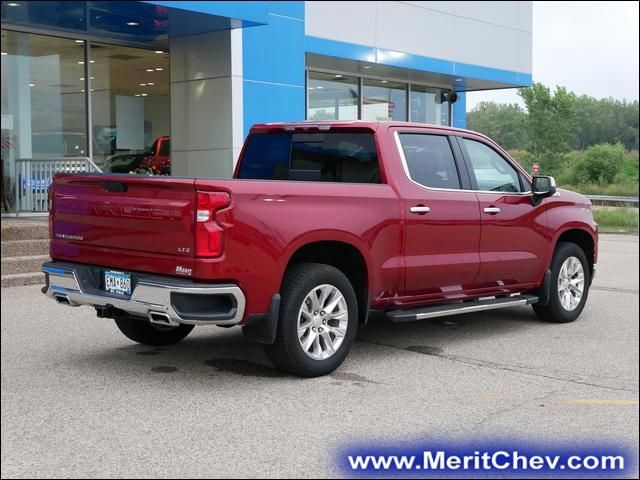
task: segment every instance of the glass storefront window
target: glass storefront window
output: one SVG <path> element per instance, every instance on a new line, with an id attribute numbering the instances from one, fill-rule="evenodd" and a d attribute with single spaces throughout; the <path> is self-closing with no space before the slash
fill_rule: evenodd
<path id="1" fill-rule="evenodd" d="M 84 66 L 84 41 L 2 30 L 1 34 L 2 68 L 1 91 L 2 145 L 2 212 L 14 212 L 15 206 L 16 159 L 44 159 L 54 157 L 74 157 L 87 155 Z"/>
<path id="2" fill-rule="evenodd" d="M 407 121 L 407 84 L 383 80 L 363 79 L 363 96 L 362 119 L 375 121 L 382 120 L 392 120 Z"/>
<path id="3" fill-rule="evenodd" d="M 170 173 L 170 105 L 169 54 L 163 50 L 151 50 L 86 42 L 82 40 L 2 30 L 2 103 L 2 213 L 14 213 L 18 210 L 41 210 L 46 200 L 46 188 L 51 178 L 54 162 L 60 157 L 90 157 L 106 172 L 127 173 L 141 166 L 154 167 L 164 173 Z M 87 95 L 91 100 L 91 126 L 87 132 Z M 85 65 L 85 50 L 89 53 L 89 65 Z"/>
<path id="4" fill-rule="evenodd" d="M 362 78 L 362 100 L 358 86 L 360 77 L 337 74 L 308 71 L 308 99 L 307 120 L 353 120 L 358 119 L 374 121 L 393 120 L 404 121 L 409 120 L 415 122 L 442 125 L 450 125 L 450 105 L 446 98 L 447 90 L 418 84 L 408 84 L 391 80 Z M 409 111 L 407 111 L 407 95 L 409 89 L 409 96 Z M 360 115 L 357 113 L 362 102 Z"/>
<path id="5" fill-rule="evenodd" d="M 168 173 L 170 162 L 167 137 L 170 132 L 170 102 L 169 57 L 167 53 L 120 46 L 91 43 L 91 89 L 93 150 L 93 159 L 103 170 L 118 173 L 127 173 L 141 166 L 155 166 Z M 156 141 L 164 137 L 162 142 Z"/>
<path id="6" fill-rule="evenodd" d="M 313 72 L 308 73 L 308 106 L 307 119 L 312 120 L 358 120 L 359 96 L 358 78 L 344 75 Z"/>
<path id="7" fill-rule="evenodd" d="M 412 85 L 410 97 L 411 113 L 411 120 L 416 122 L 440 125 L 450 125 L 449 103 L 445 99 L 446 92 L 445 90 L 418 85 Z"/>

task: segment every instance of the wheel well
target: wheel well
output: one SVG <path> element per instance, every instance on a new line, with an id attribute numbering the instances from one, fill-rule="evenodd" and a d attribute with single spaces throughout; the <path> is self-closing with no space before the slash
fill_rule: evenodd
<path id="1" fill-rule="evenodd" d="M 574 229 L 562 233 L 558 239 L 558 242 L 570 242 L 576 244 L 584 251 L 588 261 L 591 273 L 593 273 L 594 261 L 594 244 L 592 236 L 584 230 Z"/>
<path id="2" fill-rule="evenodd" d="M 319 263 L 330 265 L 341 271 L 350 281 L 355 291 L 358 302 L 359 321 L 365 324 L 368 311 L 368 273 L 366 263 L 363 256 L 359 250 L 352 245 L 343 242 L 333 241 L 321 241 L 308 244 L 303 246 L 296 251 L 289 261 L 287 268 L 288 269 L 295 264 L 304 262 Z"/>

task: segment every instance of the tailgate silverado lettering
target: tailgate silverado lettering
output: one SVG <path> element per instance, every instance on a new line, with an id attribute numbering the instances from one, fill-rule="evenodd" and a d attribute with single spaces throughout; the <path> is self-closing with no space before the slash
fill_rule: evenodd
<path id="1" fill-rule="evenodd" d="M 175 266 L 178 262 L 186 268 L 194 268 L 189 263 L 194 251 L 195 189 L 193 180 L 172 179 L 170 186 L 167 179 L 129 177 L 125 180 L 119 177 L 99 176 L 82 176 L 76 177 L 59 177 L 54 181 L 52 226 L 54 243 L 51 250 L 64 259 L 75 259 L 79 253 L 75 248 L 83 248 L 83 255 L 91 255 L 90 251 L 94 249 L 109 249 L 117 255 L 111 259 L 110 266 L 130 270 L 148 271 L 153 268 L 147 259 L 140 257 L 141 252 L 152 255 L 174 257 L 170 272 L 175 275 Z M 129 252 L 139 261 L 124 260 Z M 117 189 L 105 189 L 105 185 L 122 187 Z"/>
<path id="2" fill-rule="evenodd" d="M 110 204 L 99 202 L 101 203 L 93 202 L 89 204 L 93 214 L 100 216 L 136 218 L 159 218 L 167 220 L 182 220 L 184 208 L 189 206 L 189 202 L 176 202 L 176 204 L 171 206 L 145 206 L 121 204 Z"/>

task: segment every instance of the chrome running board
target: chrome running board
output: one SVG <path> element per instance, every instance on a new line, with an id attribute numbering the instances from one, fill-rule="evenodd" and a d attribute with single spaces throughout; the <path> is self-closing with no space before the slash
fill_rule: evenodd
<path id="1" fill-rule="evenodd" d="M 493 298 L 486 300 L 477 300 L 464 302 L 454 303 L 403 310 L 392 310 L 386 312 L 386 317 L 391 321 L 396 323 L 407 322 L 439 317 L 484 311 L 521 305 L 526 305 L 533 304 L 538 302 L 538 297 L 534 295 L 524 294 L 514 296 L 497 298 Z"/>

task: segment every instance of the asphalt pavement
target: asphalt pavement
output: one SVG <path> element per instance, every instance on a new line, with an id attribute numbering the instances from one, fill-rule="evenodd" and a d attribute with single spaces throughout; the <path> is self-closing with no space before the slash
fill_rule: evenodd
<path id="1" fill-rule="evenodd" d="M 375 314 L 341 369 L 329 376 L 305 380 L 284 375 L 270 366 L 260 346 L 244 340 L 240 330 L 198 326 L 180 345 L 155 349 L 133 344 L 108 320 L 96 318 L 92 309 L 60 307 L 44 297 L 36 286 L 1 290 L 2 367 L 1 452 L 2 477 L 315 477 L 338 476 L 336 449 L 353 441 L 460 440 L 483 442 L 490 438 L 519 439 L 533 445 L 548 442 L 570 446 L 592 441 L 624 445 L 638 457 L 638 379 L 639 357 L 638 236 L 601 235 L 599 269 L 584 314 L 573 324 L 555 325 L 538 321 L 528 306 L 401 325 L 390 324 Z"/>

